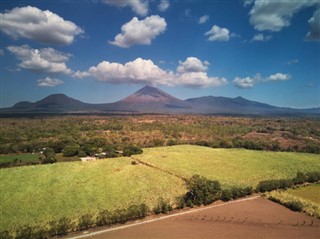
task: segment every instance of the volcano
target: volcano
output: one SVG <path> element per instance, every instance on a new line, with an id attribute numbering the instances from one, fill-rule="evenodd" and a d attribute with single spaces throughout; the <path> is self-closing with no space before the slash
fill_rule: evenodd
<path id="1" fill-rule="evenodd" d="M 51 95 L 39 101 L 33 103 L 24 101 L 20 102 L 9 108 L 2 108 L 0 111 L 1 115 L 10 114 L 31 114 L 48 113 L 52 114 L 69 113 L 89 113 L 87 114 L 104 113 L 118 114 L 127 113 L 137 113 L 141 114 L 146 113 L 173 114 L 209 114 L 244 115 L 279 115 L 283 116 L 288 115 L 301 116 L 305 115 L 310 116 L 320 116 L 320 108 L 300 109 L 289 108 L 283 107 L 279 107 L 245 99 L 241 97 L 231 98 L 225 97 L 207 96 L 182 100 L 175 97 L 155 87 L 150 86 L 146 86 L 119 101 L 113 103 L 95 104 L 91 104 L 85 103 L 62 94 L 57 94 Z"/>

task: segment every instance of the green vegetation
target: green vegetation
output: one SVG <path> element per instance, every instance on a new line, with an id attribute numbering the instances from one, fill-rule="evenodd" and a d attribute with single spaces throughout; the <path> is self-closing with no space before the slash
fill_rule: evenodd
<path id="1" fill-rule="evenodd" d="M 16 154 L 12 155 L 0 155 L 0 167 L 7 167 L 20 166 L 34 164 L 39 164 L 40 162 L 40 158 L 39 154 Z"/>
<path id="2" fill-rule="evenodd" d="M 290 189 L 286 191 L 273 191 L 266 194 L 267 198 L 271 200 L 281 204 L 293 210 L 305 212 L 307 214 L 315 217 L 320 218 L 320 193 L 319 195 L 320 188 L 320 184 L 316 184 L 308 186 L 301 187 L 294 189 Z"/>
<path id="3" fill-rule="evenodd" d="M 320 154 L 320 121 L 316 118 L 257 118 L 210 116 L 193 116 L 183 115 L 179 116 L 153 115 L 144 115 L 142 116 L 76 116 L 43 117 L 27 118 L 5 118 L 1 120 L 0 143 L 0 154 L 38 153 L 42 148 L 52 148 L 56 154 L 61 153 L 69 157 L 75 156 L 92 155 L 103 152 L 107 152 L 107 157 L 116 157 L 115 150 L 120 151 L 130 145 L 136 145 L 141 148 L 171 145 L 192 144 L 216 148 L 242 148 L 258 150 L 306 152 Z"/>
<path id="4" fill-rule="evenodd" d="M 221 184 L 222 188 L 239 186 L 240 187 L 246 187 L 250 186 L 255 188 L 260 181 L 274 179 L 291 179 L 296 177 L 297 172 L 304 172 L 320 171 L 320 156 L 313 154 L 285 152 L 273 152 L 257 151 L 241 149 L 216 149 L 205 147 L 185 145 L 154 148 L 145 148 L 143 154 L 132 156 L 136 160 L 144 162 L 171 173 L 186 178 L 191 178 L 195 173 L 212 180 L 218 180 Z"/>
<path id="5" fill-rule="evenodd" d="M 292 195 L 301 198 L 312 201 L 320 205 L 320 184 L 312 184 L 314 185 L 309 185 L 304 187 L 300 187 L 293 189 L 286 190 L 288 191 L 286 192 Z"/>
<path id="6" fill-rule="evenodd" d="M 58 220 L 63 217 L 69 218 L 74 221 L 86 213 L 95 214 L 103 210 L 107 210 L 111 212 L 117 209 L 125 209 L 132 205 L 138 205 L 144 202 L 149 208 L 153 208 L 157 203 L 160 195 L 165 198 L 173 202 L 177 195 L 182 195 L 185 191 L 183 180 L 160 171 L 143 165 L 131 165 L 131 158 L 122 157 L 88 162 L 75 162 L 3 169 L 0 170 L 1 219 L 0 224 L 0 231 L 7 229 L 12 229 L 19 225 L 23 225 L 28 222 L 31 226 L 38 225 L 53 220 Z"/>
<path id="7" fill-rule="evenodd" d="M 126 157 L 113 158 L 88 162 L 73 162 L 4 169 L 0 169 L 1 218 L 0 225 L 0 231 L 9 230 L 21 230 L 21 234 L 43 230 L 55 230 L 55 234 L 63 234 L 71 228 L 81 229 L 90 227 L 94 225 L 109 225 L 113 223 L 121 223 L 136 217 L 131 215 L 145 215 L 147 208 L 153 209 L 157 213 L 165 213 L 169 211 L 175 206 L 180 207 L 207 204 L 219 198 L 226 200 L 234 199 L 251 193 L 260 181 L 298 178 L 296 183 L 316 180 L 318 174 L 309 172 L 320 171 L 320 156 L 315 154 L 255 151 L 240 149 L 217 149 L 205 147 L 186 145 L 179 145 L 170 147 L 152 148 L 144 148 L 142 154 Z M 134 205 L 146 205 L 142 208 Z M 59 159 L 59 153 L 54 155 Z"/>

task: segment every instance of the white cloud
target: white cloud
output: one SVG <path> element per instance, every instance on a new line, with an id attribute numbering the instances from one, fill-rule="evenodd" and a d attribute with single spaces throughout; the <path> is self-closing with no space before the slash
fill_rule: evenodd
<path id="1" fill-rule="evenodd" d="M 47 77 L 43 79 L 38 79 L 37 82 L 38 84 L 36 85 L 43 87 L 54 87 L 58 85 L 60 85 L 64 83 L 63 81 L 58 79 Z"/>
<path id="2" fill-rule="evenodd" d="M 256 83 L 260 81 L 261 81 L 261 76 L 258 72 L 254 77 L 248 77 L 242 78 L 236 77 L 233 81 L 234 85 L 238 88 L 245 89 L 253 88 Z"/>
<path id="3" fill-rule="evenodd" d="M 18 66 L 21 68 L 37 72 L 56 73 L 70 74 L 73 72 L 66 66 L 66 62 L 71 56 L 70 54 L 66 54 L 55 50 L 51 48 L 34 49 L 29 47 L 28 45 L 24 45 L 20 46 L 10 46 L 6 48 L 17 57 L 22 62 Z"/>
<path id="4" fill-rule="evenodd" d="M 184 62 L 180 62 L 178 67 L 179 71 L 175 72 L 161 69 L 160 67 L 154 64 L 152 60 L 147 60 L 140 58 L 134 59 L 136 60 L 124 64 L 113 62 L 103 61 L 96 66 L 90 67 L 88 71 L 76 73 L 75 77 L 86 77 L 91 76 L 98 80 L 116 84 L 127 83 L 134 83 L 154 85 L 162 85 L 173 86 L 180 85 L 194 87 L 213 87 L 227 84 L 227 80 L 225 78 L 211 77 L 205 72 L 209 63 L 205 61 L 204 62 L 194 57 L 189 57 Z M 192 63 L 190 61 L 200 63 L 195 65 L 185 63 Z"/>
<path id="5" fill-rule="evenodd" d="M 2 49 L 0 49 L 0 56 L 3 56 L 4 54 L 4 50 Z"/>
<path id="6" fill-rule="evenodd" d="M 238 88 L 244 89 L 248 89 L 252 88 L 258 83 L 263 83 L 281 81 L 285 81 L 291 79 L 291 77 L 289 74 L 277 73 L 269 76 L 265 78 L 262 77 L 260 73 L 258 73 L 253 77 L 243 77 L 245 78 L 236 77 L 233 81 L 234 85 Z"/>
<path id="7" fill-rule="evenodd" d="M 266 81 L 285 81 L 291 79 L 291 76 L 289 74 L 277 73 L 272 75 L 271 75 L 268 77 L 267 77 Z"/>
<path id="8" fill-rule="evenodd" d="M 229 41 L 230 37 L 230 31 L 226 28 L 222 28 L 216 25 L 214 25 L 209 31 L 204 34 L 207 36 L 208 36 L 208 40 L 211 41 Z"/>
<path id="9" fill-rule="evenodd" d="M 176 71 L 179 73 L 196 72 L 203 72 L 207 71 L 208 67 L 211 64 L 207 61 L 202 62 L 202 61 L 195 57 L 189 57 L 184 61 L 179 61 L 179 66 L 178 66 Z"/>
<path id="10" fill-rule="evenodd" d="M 203 24 L 207 22 L 210 18 L 209 15 L 204 15 L 200 17 L 198 21 L 199 24 Z"/>
<path id="11" fill-rule="evenodd" d="M 115 40 L 108 43 L 121 47 L 127 48 L 133 45 L 139 44 L 140 45 L 150 45 L 152 40 L 165 31 L 167 24 L 164 18 L 162 18 L 157 15 L 153 15 L 139 21 L 137 17 L 132 18 L 132 20 L 125 24 L 121 27 L 122 33 L 116 35 Z"/>
<path id="12" fill-rule="evenodd" d="M 34 40 L 45 44 L 49 44 L 66 45 L 70 44 L 74 41 L 74 37 L 81 34 L 85 32 L 73 22 L 64 20 L 63 18 L 52 12 L 48 10 L 43 11 L 35 7 L 28 6 L 26 7 L 17 7 L 11 10 L 4 13 L 0 13 L 0 27 L 1 31 L 15 39 L 24 38 Z"/>
<path id="13" fill-rule="evenodd" d="M 103 3 L 114 6 L 122 8 L 123 7 L 129 7 L 137 14 L 141 16 L 145 16 L 147 15 L 149 10 L 148 7 L 148 1 L 146 0 L 101 0 Z"/>
<path id="14" fill-rule="evenodd" d="M 280 31 L 283 27 L 289 27 L 292 16 L 303 8 L 317 4 L 317 1 L 301 0 L 290 0 L 292 1 L 284 0 L 278 0 L 276 1 L 272 0 L 268 0 L 260 1 L 256 0 L 249 14 L 250 16 L 250 22 L 254 27 L 256 29 L 260 31 L 268 30 L 273 31 Z M 245 1 L 245 5 L 249 4 L 253 1 Z"/>
<path id="15" fill-rule="evenodd" d="M 222 77 L 223 78 L 215 77 L 209 77 L 206 72 L 188 72 L 178 75 L 177 76 L 177 81 L 175 85 L 183 85 L 193 87 L 215 87 L 225 85 L 227 84 L 227 79 Z"/>
<path id="16" fill-rule="evenodd" d="M 320 42 L 320 8 L 318 9 L 317 9 L 312 17 L 308 20 L 310 27 L 310 31 L 307 33 L 306 38 L 308 40 L 312 41 L 316 41 Z"/>
<path id="17" fill-rule="evenodd" d="M 162 12 L 166 11 L 169 7 L 170 5 L 169 0 L 161 0 L 159 5 L 158 6 L 158 10 Z"/>
<path id="18" fill-rule="evenodd" d="M 261 34 L 255 34 L 252 39 L 251 41 L 267 41 L 271 39 L 273 37 L 270 35 L 264 35 L 260 33 Z"/>
<path id="19" fill-rule="evenodd" d="M 299 60 L 298 59 L 294 59 L 289 61 L 288 60 L 288 65 L 298 64 L 299 62 Z"/>

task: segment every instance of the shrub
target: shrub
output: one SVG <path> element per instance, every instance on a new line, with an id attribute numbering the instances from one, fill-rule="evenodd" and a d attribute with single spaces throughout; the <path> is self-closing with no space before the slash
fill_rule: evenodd
<path id="1" fill-rule="evenodd" d="M 111 223 L 110 219 L 109 218 L 109 213 L 110 215 L 109 211 L 105 210 L 101 211 L 100 211 L 96 219 L 96 225 L 99 226 L 103 226 L 110 225 Z"/>
<path id="2" fill-rule="evenodd" d="M 320 181 L 320 172 L 319 172 L 313 171 L 315 172 L 310 172 L 306 173 L 306 179 L 307 177 L 306 181 L 312 183 Z"/>
<path id="3" fill-rule="evenodd" d="M 126 156 L 130 156 L 135 154 L 139 154 L 143 153 L 143 151 L 140 147 L 136 146 L 131 145 L 133 146 L 128 146 L 123 149 L 123 155 Z"/>
<path id="4" fill-rule="evenodd" d="M 33 231 L 31 226 L 26 225 L 21 227 L 16 230 L 16 234 L 15 238 L 18 239 L 33 239 Z"/>
<path id="5" fill-rule="evenodd" d="M 172 211 L 172 207 L 170 203 L 166 201 L 162 198 L 161 197 L 158 201 L 158 205 L 153 209 L 154 213 L 157 214 L 163 213 L 165 214 L 169 212 L 170 211 Z"/>
<path id="6" fill-rule="evenodd" d="M 306 182 L 307 178 L 307 177 L 304 173 L 300 172 L 298 172 L 296 177 L 293 179 L 293 183 L 296 184 L 302 184 Z"/>
<path id="7" fill-rule="evenodd" d="M 90 228 L 94 226 L 94 222 L 93 215 L 91 214 L 86 214 L 81 216 L 79 222 L 78 221 L 78 226 L 80 230 L 84 230 Z"/>
<path id="8" fill-rule="evenodd" d="M 277 189 L 283 189 L 291 187 L 294 185 L 293 182 L 293 180 L 289 179 L 280 179 L 276 180 L 270 180 L 260 181 L 257 187 L 257 191 L 262 192 L 271 191 Z"/>
<path id="9" fill-rule="evenodd" d="M 39 226 L 35 227 L 33 227 L 33 237 L 31 238 L 36 239 L 44 239 L 48 238 L 48 232 L 47 228 Z"/>
<path id="10" fill-rule="evenodd" d="M 193 205 L 207 205 L 218 199 L 220 197 L 221 189 L 220 183 L 217 181 L 209 180 L 204 177 L 197 175 L 193 175 L 191 179 L 187 181 L 187 187 L 188 191 L 185 196 L 185 200 L 187 203 L 190 199 Z"/>
<path id="11" fill-rule="evenodd" d="M 58 221 L 51 221 L 50 224 L 50 232 L 51 236 L 60 235 L 66 235 L 68 231 L 72 229 L 72 225 L 71 220 L 65 217 L 63 217 Z"/>
<path id="12" fill-rule="evenodd" d="M 7 230 L 3 231 L 1 231 L 0 234 L 0 238 L 3 239 L 13 239 L 13 237 L 11 233 Z"/>
<path id="13" fill-rule="evenodd" d="M 253 188 L 251 187 L 243 187 L 245 188 L 238 187 L 234 187 L 230 189 L 226 189 L 222 191 L 221 196 L 221 200 L 226 201 L 228 201 L 232 199 L 237 199 L 245 196 L 250 195 L 253 193 Z"/>

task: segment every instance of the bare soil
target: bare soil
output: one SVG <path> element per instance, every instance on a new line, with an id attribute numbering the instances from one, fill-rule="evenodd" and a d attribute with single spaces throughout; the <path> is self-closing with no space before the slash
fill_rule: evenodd
<path id="1" fill-rule="evenodd" d="M 103 239 L 156 239 L 179 238 L 183 239 L 200 238 L 204 239 L 215 238 L 280 238 L 288 238 L 292 239 L 299 238 L 320 238 L 320 220 L 308 216 L 298 212 L 294 212 L 280 205 L 263 198 L 259 198 L 251 200 L 235 203 L 177 216 L 149 223 L 113 231 L 106 232 L 102 234 L 94 236 L 89 236 L 86 238 Z"/>

